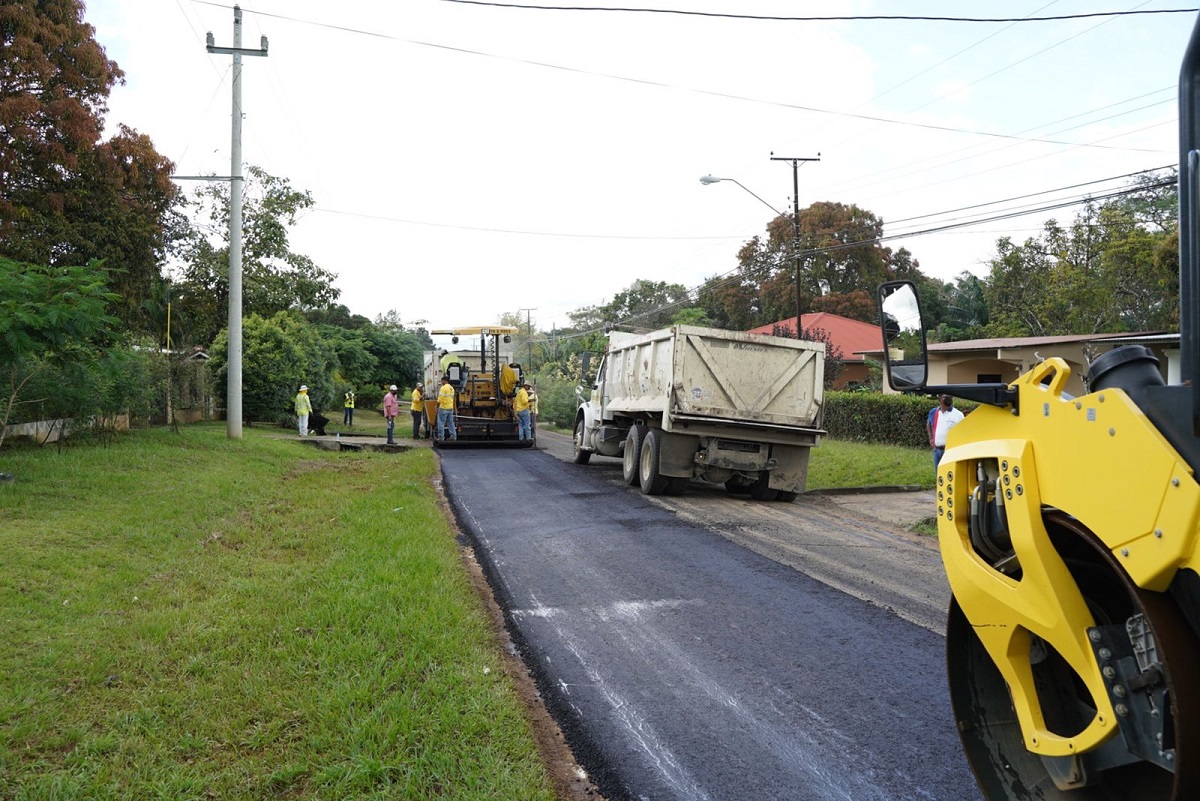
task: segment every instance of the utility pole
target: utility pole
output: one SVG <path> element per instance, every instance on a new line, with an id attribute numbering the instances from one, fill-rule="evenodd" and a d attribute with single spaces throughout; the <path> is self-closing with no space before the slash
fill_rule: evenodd
<path id="1" fill-rule="evenodd" d="M 529 372 L 532 372 L 532 339 L 531 312 L 537 308 L 523 308 L 518 310 L 518 315 L 520 311 L 525 311 L 527 314 L 527 332 L 528 362 L 525 369 Z"/>
<path id="2" fill-rule="evenodd" d="M 213 33 L 207 32 L 206 48 L 209 53 L 233 55 L 232 84 L 232 109 L 229 246 L 228 359 L 227 398 L 226 402 L 227 438 L 239 440 L 242 436 L 242 195 L 243 190 L 242 159 L 242 99 L 241 95 L 242 55 L 267 57 L 268 44 L 267 37 L 261 37 L 261 48 L 257 50 L 242 49 L 242 12 L 239 6 L 234 5 L 234 42 L 231 48 L 215 47 Z"/>
<path id="3" fill-rule="evenodd" d="M 776 157 L 771 154 L 771 161 L 788 161 L 792 163 L 793 175 L 793 257 L 795 271 L 796 293 L 796 337 L 800 337 L 802 308 L 801 299 L 800 270 L 801 255 L 800 248 L 800 224 L 798 198 L 798 168 L 800 162 L 820 161 L 820 153 L 815 157 Z"/>

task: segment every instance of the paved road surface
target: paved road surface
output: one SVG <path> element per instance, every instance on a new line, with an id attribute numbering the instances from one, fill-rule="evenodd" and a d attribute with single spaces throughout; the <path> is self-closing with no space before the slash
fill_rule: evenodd
<path id="1" fill-rule="evenodd" d="M 946 697 L 942 637 L 928 626 L 914 625 L 883 606 L 842 591 L 730 539 L 674 510 L 614 484 L 602 465 L 569 465 L 543 451 L 442 451 L 446 489 L 462 526 L 474 542 L 518 643 L 579 760 L 609 799 L 763 799 L 872 801 L 876 799 L 979 799 L 979 794 L 961 756 Z M 839 523 L 845 537 L 877 537 L 859 532 L 860 517 Z"/>

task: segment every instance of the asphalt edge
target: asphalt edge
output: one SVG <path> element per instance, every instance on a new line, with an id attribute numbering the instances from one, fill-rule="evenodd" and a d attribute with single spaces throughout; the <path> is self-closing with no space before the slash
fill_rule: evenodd
<path id="1" fill-rule="evenodd" d="M 479 529 L 446 480 L 445 472 L 439 459 L 442 489 L 454 518 L 473 553 L 501 610 L 507 633 L 531 676 L 546 708 L 561 730 L 574 757 L 587 773 L 587 778 L 608 801 L 632 801 L 633 797 L 621 781 L 619 774 L 603 756 L 604 751 L 584 726 L 577 707 L 565 696 L 546 665 L 535 658 L 535 653 L 521 628 L 510 613 L 514 600 L 490 552 L 482 546 Z"/>

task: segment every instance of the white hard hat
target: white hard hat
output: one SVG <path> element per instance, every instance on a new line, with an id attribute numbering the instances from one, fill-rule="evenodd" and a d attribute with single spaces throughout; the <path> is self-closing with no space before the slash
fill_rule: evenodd
<path id="1" fill-rule="evenodd" d="M 390 386 L 390 390 L 392 391 L 396 391 L 398 389 L 397 385 L 394 384 Z"/>
<path id="2" fill-rule="evenodd" d="M 299 389 L 301 390 L 299 391 L 307 391 L 308 389 L 307 385 L 301 385 Z"/>

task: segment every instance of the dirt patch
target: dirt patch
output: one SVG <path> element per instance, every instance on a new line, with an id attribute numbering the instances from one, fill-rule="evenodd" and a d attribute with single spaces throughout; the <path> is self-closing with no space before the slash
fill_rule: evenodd
<path id="1" fill-rule="evenodd" d="M 546 708 L 534 680 L 512 641 L 506 628 L 502 609 L 496 601 L 482 569 L 471 548 L 465 545 L 460 550 L 462 560 L 473 586 L 484 605 L 495 637 L 499 645 L 504 672 L 512 681 L 522 701 L 558 801 L 604 801 L 604 797 L 575 759 L 561 730 Z M 459 531 L 439 478 L 434 481 L 443 513 L 455 532 Z"/>

